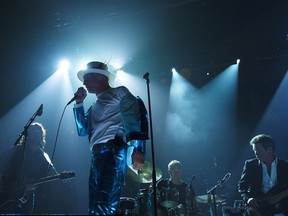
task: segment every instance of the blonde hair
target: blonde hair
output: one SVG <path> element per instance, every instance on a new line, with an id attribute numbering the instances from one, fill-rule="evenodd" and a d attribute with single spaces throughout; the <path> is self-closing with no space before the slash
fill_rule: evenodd
<path id="1" fill-rule="evenodd" d="M 169 162 L 168 166 L 168 170 L 170 171 L 172 166 L 178 165 L 181 169 L 182 167 L 182 165 L 180 161 L 176 160 L 171 160 L 173 161 Z"/>

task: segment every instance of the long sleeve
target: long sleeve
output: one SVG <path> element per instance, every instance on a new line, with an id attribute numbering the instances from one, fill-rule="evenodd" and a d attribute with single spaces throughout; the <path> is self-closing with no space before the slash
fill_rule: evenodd
<path id="1" fill-rule="evenodd" d="M 261 165 L 257 159 L 246 160 L 239 182 L 238 183 L 238 190 L 241 196 L 246 203 L 248 199 L 252 197 L 259 198 L 263 196 L 264 194 L 262 190 L 262 169 Z"/>
<path id="2" fill-rule="evenodd" d="M 89 127 L 88 112 L 85 114 L 83 105 L 78 106 L 76 105 L 73 109 L 74 116 L 77 130 L 79 136 L 85 136 L 89 134 Z"/>
<path id="3" fill-rule="evenodd" d="M 240 179 L 238 183 L 238 190 L 242 198 L 245 202 L 246 203 L 249 198 L 249 192 L 248 194 L 249 186 L 249 175 L 247 173 L 247 161 L 245 161 L 245 162 L 242 173 Z"/>
<path id="4" fill-rule="evenodd" d="M 149 139 L 148 134 L 148 124 L 147 111 L 143 102 L 140 98 L 141 97 L 135 97 L 130 93 L 129 93 L 123 97 L 120 104 L 121 116 L 123 124 L 126 134 L 126 141 L 128 142 L 132 140 L 147 140 Z"/>

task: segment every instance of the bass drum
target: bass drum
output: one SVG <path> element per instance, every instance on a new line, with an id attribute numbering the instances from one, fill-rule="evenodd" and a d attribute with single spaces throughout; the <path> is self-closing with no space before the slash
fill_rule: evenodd
<path id="1" fill-rule="evenodd" d="M 136 212 L 135 206 L 136 208 L 136 202 L 134 198 L 126 197 L 120 197 L 120 204 L 117 211 L 117 215 L 130 216 L 134 216 Z"/>

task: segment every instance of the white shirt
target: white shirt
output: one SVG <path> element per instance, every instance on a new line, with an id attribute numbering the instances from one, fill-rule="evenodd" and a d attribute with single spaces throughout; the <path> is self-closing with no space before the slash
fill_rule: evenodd
<path id="1" fill-rule="evenodd" d="M 262 166 L 262 174 L 263 172 L 262 183 L 263 187 L 262 189 L 264 193 L 266 193 L 277 184 L 277 159 L 276 159 L 272 162 L 271 167 L 271 172 L 270 176 L 269 176 L 266 164 L 265 164 L 261 162 Z"/>
<path id="2" fill-rule="evenodd" d="M 90 141 L 90 149 L 95 144 L 100 143 L 104 143 L 111 139 L 114 139 L 115 135 L 119 133 L 124 133 L 124 130 L 121 119 L 120 106 L 120 101 L 128 92 L 127 88 L 123 87 L 116 88 L 112 88 L 105 91 L 97 95 L 96 103 L 93 104 L 91 109 L 92 131 L 92 135 Z"/>

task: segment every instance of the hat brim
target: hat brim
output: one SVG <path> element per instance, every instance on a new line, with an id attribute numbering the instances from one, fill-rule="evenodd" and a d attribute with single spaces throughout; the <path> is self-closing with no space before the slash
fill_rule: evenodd
<path id="1" fill-rule="evenodd" d="M 84 81 L 84 76 L 87 74 L 92 73 L 99 74 L 103 75 L 107 77 L 109 81 L 112 81 L 114 77 L 114 75 L 110 72 L 108 70 L 94 69 L 87 69 L 85 70 L 80 70 L 77 74 L 78 79 L 82 82 Z"/>

